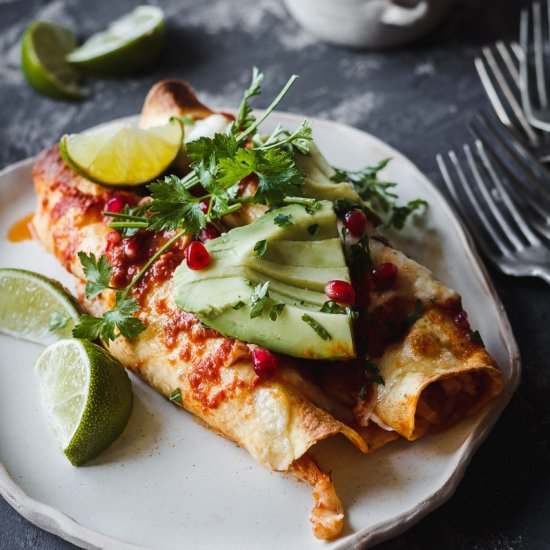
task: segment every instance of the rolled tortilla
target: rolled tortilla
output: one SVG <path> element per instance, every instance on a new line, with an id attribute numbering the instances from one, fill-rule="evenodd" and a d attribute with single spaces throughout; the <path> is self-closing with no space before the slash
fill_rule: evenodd
<path id="1" fill-rule="evenodd" d="M 338 409 L 338 405 L 298 372 L 291 363 L 287 368 L 283 360 L 279 373 L 267 380 L 261 380 L 254 372 L 247 344 L 223 336 L 203 326 L 193 315 L 183 312 L 174 303 L 171 276 L 175 268 L 183 259 L 183 251 L 188 241 L 184 238 L 160 257 L 133 293 L 142 306 L 138 316 L 148 329 L 131 341 L 120 337 L 107 346 L 114 357 L 167 398 L 179 389 L 183 407 L 200 418 L 209 428 L 245 447 L 258 462 L 275 470 L 300 472 L 300 479 L 312 480 L 316 488 L 315 499 L 321 499 L 318 479 L 322 479 L 322 493 L 335 490 L 324 475 L 304 475 L 302 467 L 293 466 L 315 442 L 341 433 L 362 451 L 367 452 L 368 446 L 359 433 L 310 401 L 306 395 L 315 395 L 330 409 Z M 33 221 L 35 235 L 80 282 L 80 301 L 91 314 L 100 316 L 114 304 L 114 292 L 108 291 L 88 302 L 83 295 L 83 271 L 77 256 L 77 251 L 92 252 L 97 255 L 107 253 L 110 230 L 101 212 L 115 192 L 85 180 L 70 170 L 61 159 L 56 147 L 42 153 L 37 160 L 33 172 L 38 201 Z M 115 251 L 109 252 L 115 276 L 131 277 L 139 265 L 121 266 L 117 264 Z M 316 535 L 333 538 L 341 527 L 341 520 L 331 522 L 324 516 L 325 528 L 316 530 Z M 158 247 L 169 238 L 170 234 L 157 234 L 152 236 Z M 333 513 L 339 517 L 343 513 L 339 509 Z M 136 202 L 140 198 L 127 193 Z M 309 461 L 308 472 L 314 471 Z"/>

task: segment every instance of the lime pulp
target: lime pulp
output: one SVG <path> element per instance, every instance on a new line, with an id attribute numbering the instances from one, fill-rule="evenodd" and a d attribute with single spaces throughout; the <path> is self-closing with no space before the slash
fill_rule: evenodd
<path id="1" fill-rule="evenodd" d="M 36 361 L 35 368 L 39 378 L 41 398 L 49 423 L 53 430 L 59 445 L 65 455 L 73 465 L 78 466 L 96 457 L 114 442 L 126 426 L 132 409 L 133 399 L 130 380 L 122 365 L 101 347 L 88 341 L 73 338 L 58 341 L 44 350 Z"/>
<path id="2" fill-rule="evenodd" d="M 19 269 L 3 268 L 0 272 L 0 332 L 6 334 L 44 345 L 50 344 L 60 339 L 70 337 L 73 326 L 78 322 L 80 315 L 80 310 L 68 292 L 57 282 L 33 272 Z"/>

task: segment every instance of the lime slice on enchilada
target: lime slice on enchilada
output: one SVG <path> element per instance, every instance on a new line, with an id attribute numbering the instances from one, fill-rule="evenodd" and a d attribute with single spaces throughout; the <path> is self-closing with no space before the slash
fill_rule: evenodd
<path id="1" fill-rule="evenodd" d="M 43 351 L 36 361 L 35 370 L 39 376 L 41 399 L 50 425 L 63 452 L 73 465 L 79 466 L 97 456 L 104 450 L 120 435 L 127 423 L 132 409 L 133 397 L 130 380 L 122 365 L 101 347 L 86 340 L 72 339 L 64 339 L 51 345 Z"/>
<path id="2" fill-rule="evenodd" d="M 65 135 L 61 138 L 59 146 L 61 155 L 67 164 L 82 176 L 97 183 L 110 186 L 133 186 L 150 182 L 162 174 L 174 161 L 180 150 L 183 139 L 183 126 L 180 120 L 174 118 L 165 125 L 144 129 L 122 124 L 115 124 L 85 133 Z"/>
<path id="3" fill-rule="evenodd" d="M 50 344 L 60 339 L 70 337 L 72 329 L 80 317 L 79 309 L 67 291 L 57 282 L 33 272 L 17 269 L 4 268 L 0 270 L 0 332 L 36 343 L 44 345 Z"/>

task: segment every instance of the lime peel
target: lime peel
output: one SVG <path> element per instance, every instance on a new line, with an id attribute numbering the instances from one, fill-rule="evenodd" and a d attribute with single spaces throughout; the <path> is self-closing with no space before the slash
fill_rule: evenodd
<path id="1" fill-rule="evenodd" d="M 39 377 L 41 398 L 48 419 L 61 449 L 72 464 L 78 466 L 96 457 L 114 442 L 124 429 L 131 414 L 133 399 L 130 380 L 122 365 L 101 347 L 88 341 L 73 338 L 59 341 L 46 348 L 38 358 L 35 365 L 35 369 Z"/>
<path id="2" fill-rule="evenodd" d="M 164 15 L 161 9 L 155 6 L 145 5 L 137 7 L 131 12 L 112 22 L 107 29 L 93 35 L 78 48 L 68 54 L 66 58 L 69 63 L 85 72 L 101 76 L 109 76 L 113 77 L 129 75 L 145 69 L 152 65 L 163 49 L 165 38 L 165 30 Z"/>
<path id="3" fill-rule="evenodd" d="M 33 272 L 25 270 L 8 268 L 1 268 L 0 273 L 0 332 L 9 335 L 44 345 L 50 344 L 60 339 L 70 337 L 73 326 L 77 323 L 80 317 L 80 309 L 70 294 L 58 282 Z"/>
<path id="4" fill-rule="evenodd" d="M 59 146 L 61 156 L 71 168 L 84 177 L 94 182 L 109 186 L 132 186 L 144 184 L 157 178 L 172 164 L 180 151 L 183 140 L 183 125 L 179 119 L 173 117 L 166 125 L 144 129 L 120 124 L 114 124 L 108 127 L 86 133 L 65 135 L 61 138 Z"/>
<path id="5" fill-rule="evenodd" d="M 86 96 L 85 91 L 78 86 L 79 75 L 65 60 L 65 56 L 76 47 L 76 37 L 70 30 L 52 23 L 37 21 L 28 26 L 22 38 L 21 53 L 21 63 L 24 75 L 30 84 L 38 91 L 48 96 L 60 99 L 67 98 L 80 99 Z"/>

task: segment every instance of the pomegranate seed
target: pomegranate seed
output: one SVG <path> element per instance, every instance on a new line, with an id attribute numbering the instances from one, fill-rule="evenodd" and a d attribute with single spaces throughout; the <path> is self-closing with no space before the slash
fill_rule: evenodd
<path id="1" fill-rule="evenodd" d="M 207 213 L 209 208 L 210 202 L 209 200 L 204 200 L 200 202 L 199 205 L 202 211 L 206 216 Z"/>
<path id="2" fill-rule="evenodd" d="M 128 203 L 128 200 L 121 195 L 120 194 L 116 194 L 106 203 L 105 207 L 105 211 L 115 213 L 120 213 Z"/>
<path id="3" fill-rule="evenodd" d="M 326 295 L 335 302 L 342 305 L 351 306 L 355 301 L 355 290 L 351 284 L 342 280 L 333 280 L 328 282 L 327 282 L 324 288 Z"/>
<path id="4" fill-rule="evenodd" d="M 264 348 L 255 348 L 252 353 L 252 358 L 254 371 L 260 378 L 268 378 L 274 375 L 278 368 L 278 361 L 276 356 L 268 350 Z"/>
<path id="5" fill-rule="evenodd" d="M 220 236 L 221 233 L 215 225 L 209 222 L 206 227 L 200 231 L 200 237 L 203 242 L 207 242 Z"/>
<path id="6" fill-rule="evenodd" d="M 140 253 L 140 248 L 137 240 L 130 238 L 124 240 L 124 252 L 128 260 L 135 261 L 138 257 Z"/>
<path id="7" fill-rule="evenodd" d="M 122 237 L 117 231 L 113 230 L 108 233 L 107 232 L 106 239 L 108 244 L 111 245 L 116 245 L 120 244 L 122 240 Z"/>
<path id="8" fill-rule="evenodd" d="M 210 255 L 202 242 L 198 241 L 192 241 L 185 250 L 185 254 L 186 262 L 189 268 L 193 270 L 200 270 L 207 266 L 210 261 Z"/>
<path id="9" fill-rule="evenodd" d="M 367 222 L 366 214 L 362 211 L 358 210 L 352 210 L 345 215 L 344 220 L 344 225 L 351 236 L 356 237 L 360 237 L 364 234 Z"/>
<path id="10" fill-rule="evenodd" d="M 454 323 L 460 328 L 464 330 L 470 330 L 470 326 L 468 317 L 467 313 L 463 310 L 461 310 L 454 318 Z"/>
<path id="11" fill-rule="evenodd" d="M 373 267 L 370 273 L 373 281 L 377 288 L 382 289 L 387 289 L 391 287 L 395 283 L 398 273 L 398 269 L 396 265 L 392 263 L 388 262 L 389 263 L 383 263 Z"/>

